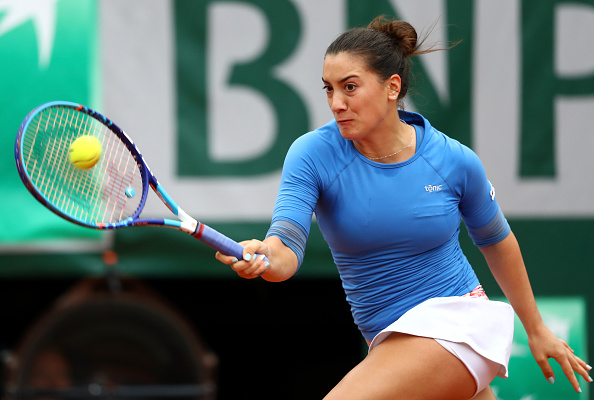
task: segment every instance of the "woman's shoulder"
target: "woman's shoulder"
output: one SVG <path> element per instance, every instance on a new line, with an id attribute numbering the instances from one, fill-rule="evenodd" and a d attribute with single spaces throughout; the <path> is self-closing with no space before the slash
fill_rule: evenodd
<path id="1" fill-rule="evenodd" d="M 459 162 L 463 162 L 469 158 L 473 158 L 477 157 L 473 150 L 468 146 L 446 134 L 430 124 L 428 120 L 421 116 L 425 134 L 421 150 L 425 158 L 431 160 L 452 163 Z"/>
<path id="2" fill-rule="evenodd" d="M 477 154 L 468 146 L 444 133 L 430 124 L 425 118 L 421 117 L 424 121 L 425 132 L 425 136 L 421 151 L 422 158 L 450 184 L 460 183 L 465 181 L 466 177 L 475 174 L 484 170 L 482 163 Z"/>
<path id="3" fill-rule="evenodd" d="M 353 162 L 356 157 L 351 143 L 342 137 L 335 121 L 333 120 L 328 123 L 314 130 L 304 134 L 295 140 L 291 146 L 286 156 L 283 168 L 283 173 L 289 174 L 296 173 L 302 176 L 308 176 L 315 177 L 316 181 L 323 187 L 329 184 L 344 170 L 345 166 Z"/>

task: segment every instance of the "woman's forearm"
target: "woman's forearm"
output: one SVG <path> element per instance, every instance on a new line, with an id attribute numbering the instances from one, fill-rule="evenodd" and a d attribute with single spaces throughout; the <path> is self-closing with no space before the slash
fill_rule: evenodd
<path id="1" fill-rule="evenodd" d="M 298 268 L 298 259 L 294 252 L 288 247 L 276 236 L 271 236 L 262 241 L 268 246 L 270 253 L 269 262 L 270 260 L 270 265 L 267 270 L 262 276 L 263 279 L 272 282 L 278 282 L 286 280 L 293 276 L 296 272 Z"/>
<path id="2" fill-rule="evenodd" d="M 543 323 L 542 318 L 538 310 L 519 245 L 512 231 L 503 241 L 492 245 L 480 248 L 494 277 L 524 326 L 528 334 L 533 330 L 539 328 Z"/>

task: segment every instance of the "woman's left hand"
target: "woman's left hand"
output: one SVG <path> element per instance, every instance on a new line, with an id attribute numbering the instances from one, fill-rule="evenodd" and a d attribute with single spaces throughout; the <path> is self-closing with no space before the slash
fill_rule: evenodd
<path id="1" fill-rule="evenodd" d="M 592 382 L 592 378 L 588 374 L 592 367 L 575 355 L 573 351 L 567 343 L 554 335 L 543 323 L 540 327 L 528 335 L 529 341 L 529 346 L 534 357 L 541 369 L 546 379 L 551 383 L 555 383 L 555 376 L 549 362 L 549 358 L 553 358 L 558 362 L 571 384 L 577 392 L 581 392 L 580 386 L 576 377 L 575 372 L 582 376 L 587 382 Z"/>

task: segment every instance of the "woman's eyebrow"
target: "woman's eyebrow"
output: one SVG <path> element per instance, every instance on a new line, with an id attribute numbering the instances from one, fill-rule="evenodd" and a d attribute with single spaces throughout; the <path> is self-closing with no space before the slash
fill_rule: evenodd
<path id="1" fill-rule="evenodd" d="M 342 83 L 352 78 L 356 78 L 359 76 L 357 75 L 350 75 L 348 76 L 347 76 L 338 81 L 338 83 Z M 330 82 L 326 81 L 322 76 L 322 79 L 323 83 L 328 83 Z"/>

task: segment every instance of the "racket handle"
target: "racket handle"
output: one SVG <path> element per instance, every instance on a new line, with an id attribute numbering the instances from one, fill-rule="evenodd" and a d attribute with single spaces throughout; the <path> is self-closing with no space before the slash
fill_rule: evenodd
<path id="1" fill-rule="evenodd" d="M 214 249 L 225 255 L 232 256 L 239 260 L 243 260 L 243 253 L 244 247 L 232 239 L 211 228 L 207 225 L 202 223 L 198 223 L 198 227 L 192 236 Z M 264 258 L 265 263 L 269 261 L 265 256 Z M 257 253 L 254 258 L 259 256 Z"/>

